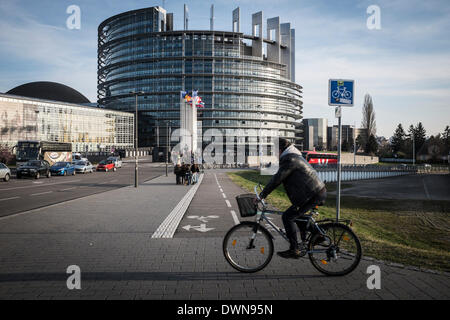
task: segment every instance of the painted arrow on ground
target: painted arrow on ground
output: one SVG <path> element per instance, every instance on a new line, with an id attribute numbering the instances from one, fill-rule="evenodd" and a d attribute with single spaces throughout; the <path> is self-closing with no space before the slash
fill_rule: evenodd
<path id="1" fill-rule="evenodd" d="M 197 219 L 202 222 L 207 223 L 209 218 L 210 219 L 218 218 L 220 217 L 215 215 L 205 216 L 198 216 L 195 215 L 191 216 L 187 216 L 187 218 L 196 219 Z"/>
<path id="2" fill-rule="evenodd" d="M 206 224 L 202 224 L 199 226 L 193 226 L 189 225 L 182 227 L 184 229 L 188 231 L 190 231 L 190 229 L 192 229 L 196 230 L 200 232 L 205 232 L 210 231 L 216 228 L 206 228 Z"/>

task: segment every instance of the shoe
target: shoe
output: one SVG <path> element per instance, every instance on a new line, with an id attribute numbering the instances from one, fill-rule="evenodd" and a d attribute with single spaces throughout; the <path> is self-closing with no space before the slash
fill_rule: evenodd
<path id="1" fill-rule="evenodd" d="M 283 258 L 290 259 L 288 258 L 297 259 L 301 257 L 301 251 L 297 249 L 289 249 L 289 250 L 278 252 L 277 251 L 277 255 Z"/>

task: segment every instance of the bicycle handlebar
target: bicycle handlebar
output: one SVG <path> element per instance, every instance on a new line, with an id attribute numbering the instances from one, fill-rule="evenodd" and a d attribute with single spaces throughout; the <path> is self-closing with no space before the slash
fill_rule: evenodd
<path id="1" fill-rule="evenodd" d="M 258 185 L 255 185 L 254 190 L 257 200 L 262 203 L 263 207 L 266 207 L 266 204 L 263 198 L 262 200 L 259 196 L 257 189 L 257 187 L 260 187 L 261 189 L 261 186 L 259 182 Z"/>

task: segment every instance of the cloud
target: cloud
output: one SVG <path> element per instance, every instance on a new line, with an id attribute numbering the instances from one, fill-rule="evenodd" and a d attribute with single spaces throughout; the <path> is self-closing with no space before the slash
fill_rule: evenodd
<path id="1" fill-rule="evenodd" d="M 34 67 L 34 74 L 27 81 L 47 80 L 51 81 L 62 82 L 77 89 L 94 101 L 96 100 L 96 32 L 70 30 L 42 23 L 29 16 L 24 10 L 18 10 L 10 4 L 0 6 L 0 15 L 7 18 L 0 20 L 0 44 L 2 48 L 1 55 L 16 62 L 10 69 L 1 71 L 3 75 L 9 74 L 14 78 L 16 71 L 13 66 L 30 65 Z M 9 18 L 13 9 L 14 14 L 13 19 Z M 5 87 L 6 91 L 13 86 Z"/>

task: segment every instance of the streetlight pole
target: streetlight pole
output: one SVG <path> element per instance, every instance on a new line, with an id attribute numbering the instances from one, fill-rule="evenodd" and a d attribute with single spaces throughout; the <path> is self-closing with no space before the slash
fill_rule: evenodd
<path id="1" fill-rule="evenodd" d="M 412 132 L 411 136 L 412 140 L 413 152 L 413 167 L 415 164 L 415 141 L 414 132 Z"/>
<path id="2" fill-rule="evenodd" d="M 170 138 L 171 126 L 168 125 L 173 123 L 172 122 L 168 120 L 166 120 L 166 129 L 167 133 L 166 150 L 166 176 L 168 176 L 168 166 L 169 154 L 170 142 Z"/>
<path id="3" fill-rule="evenodd" d="M 263 106 L 259 105 L 257 107 L 259 111 L 258 111 L 260 118 L 259 138 L 259 165 L 260 171 L 262 168 L 262 107 Z"/>
<path id="4" fill-rule="evenodd" d="M 169 147 L 169 124 L 170 123 L 166 122 L 166 130 L 167 134 L 166 149 L 166 176 L 168 176 L 168 155 L 169 151 L 168 153 Z"/>
<path id="5" fill-rule="evenodd" d="M 135 188 L 139 187 L 138 186 L 138 95 L 141 95 L 145 93 L 141 91 L 131 91 L 130 94 L 135 95 Z"/>

